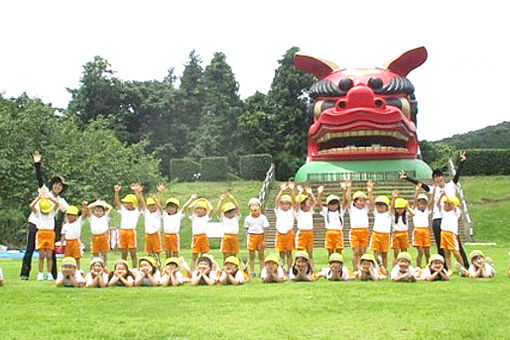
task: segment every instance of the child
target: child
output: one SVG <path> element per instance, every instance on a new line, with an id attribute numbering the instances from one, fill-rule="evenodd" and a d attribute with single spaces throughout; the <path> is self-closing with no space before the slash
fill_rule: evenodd
<path id="1" fill-rule="evenodd" d="M 213 263 L 211 259 L 207 256 L 202 255 L 198 260 L 197 269 L 193 272 L 191 280 L 191 284 L 194 286 L 199 285 L 212 285 L 216 284 L 217 280 L 217 275 L 213 268 Z"/>
<path id="2" fill-rule="evenodd" d="M 136 252 L 137 248 L 136 235 L 136 229 L 141 209 L 143 209 L 143 199 L 141 195 L 141 185 L 138 183 L 131 183 L 130 188 L 136 193 L 126 195 L 121 201 L 119 198 L 119 194 L 122 189 L 120 185 L 114 185 L 114 201 L 117 209 L 121 216 L 120 227 L 120 247 L 123 260 L 127 260 L 128 250 L 131 257 L 133 267 L 136 268 L 137 262 L 137 257 Z"/>
<path id="3" fill-rule="evenodd" d="M 294 201 L 294 188 L 295 186 L 293 182 L 284 182 L 280 184 L 280 190 L 276 198 L 275 203 L 276 225 L 275 225 L 277 233 L 276 238 L 276 249 L 279 253 L 283 264 L 287 263 L 287 270 L 290 270 L 292 263 L 292 252 L 294 248 L 294 232 L 293 230 L 295 218 L 295 212 L 292 208 Z M 283 193 L 288 189 L 291 189 L 291 195 Z"/>
<path id="4" fill-rule="evenodd" d="M 375 198 L 374 205 L 371 206 L 373 215 L 374 215 L 373 229 L 370 241 L 370 249 L 374 252 L 376 259 L 380 259 L 383 270 L 386 271 L 388 267 L 388 252 L 390 244 L 391 226 L 392 226 L 393 216 L 391 213 L 390 208 L 391 203 L 389 198 L 383 194 Z"/>
<path id="5" fill-rule="evenodd" d="M 394 216 L 393 227 L 392 243 L 392 247 L 394 254 L 393 264 L 396 263 L 399 252 L 406 252 L 409 247 L 408 228 L 408 213 L 412 218 L 413 214 L 408 205 L 408 201 L 403 198 L 399 197 L 400 193 L 395 189 L 392 194 L 392 203 L 391 205 Z"/>
<path id="6" fill-rule="evenodd" d="M 329 256 L 329 267 L 324 267 L 322 271 L 322 275 L 328 280 L 333 281 L 346 281 L 350 279 L 350 276 L 347 268 L 343 264 L 344 260 L 342 254 L 338 253 L 334 253 Z"/>
<path id="7" fill-rule="evenodd" d="M 56 281 L 55 282 L 57 287 L 81 287 L 85 285 L 85 281 L 81 274 L 77 269 L 77 264 L 76 260 L 72 257 L 64 257 L 62 261 L 62 267 L 61 271 L 57 275 Z"/>
<path id="8" fill-rule="evenodd" d="M 103 259 L 100 257 L 94 257 L 91 261 L 90 268 L 90 272 L 85 276 L 86 286 L 88 288 L 105 288 L 108 284 L 108 275 L 105 271 L 105 267 Z"/>
<path id="9" fill-rule="evenodd" d="M 442 280 L 447 281 L 451 278 L 444 266 L 444 257 L 438 254 L 434 254 L 430 256 L 428 265 L 426 267 L 423 271 L 420 277 L 421 280 L 432 281 Z"/>
<path id="10" fill-rule="evenodd" d="M 221 242 L 221 251 L 225 262 L 227 257 L 237 256 L 239 249 L 239 241 L 238 237 L 239 229 L 239 221 L 241 217 L 239 210 L 239 204 L 231 194 L 228 193 L 220 195 L 216 211 L 217 211 L 218 217 L 222 224 L 224 233 Z M 230 201 L 224 203 L 225 199 L 230 199 Z"/>
<path id="11" fill-rule="evenodd" d="M 183 284 L 185 279 L 182 274 L 179 270 L 179 265 L 180 265 L 178 257 L 171 257 L 166 259 L 162 277 L 161 278 L 161 286 L 167 287 L 168 286 L 177 286 Z"/>
<path id="12" fill-rule="evenodd" d="M 310 258 L 308 252 L 300 250 L 296 252 L 295 257 L 295 261 L 289 273 L 289 279 L 295 281 L 310 281 L 314 280 L 312 267 L 310 263 Z"/>
<path id="13" fill-rule="evenodd" d="M 466 271 L 464 262 L 460 252 L 458 240 L 458 221 L 461 215 L 460 209 L 458 209 L 459 201 L 457 196 L 446 196 L 446 194 L 443 190 L 437 203 L 437 208 L 442 212 L 441 231 L 441 241 L 440 246 L 445 255 L 446 265 L 447 269 L 451 269 L 450 252 L 453 252 L 461 272 L 465 272 Z M 445 202 L 442 207 L 441 202 Z"/>
<path id="14" fill-rule="evenodd" d="M 224 267 L 219 278 L 218 282 L 222 284 L 226 284 L 239 285 L 245 283 L 244 274 L 239 268 L 240 262 L 238 258 L 234 256 L 229 256 L 231 257 L 226 258 L 224 262 Z"/>
<path id="15" fill-rule="evenodd" d="M 368 198 L 364 192 L 360 191 L 355 192 L 352 196 L 352 202 L 351 197 L 352 182 L 346 181 L 343 185 L 346 189 L 344 192 L 344 197 L 346 197 L 346 207 L 347 205 L 350 219 L 350 227 L 351 229 L 349 235 L 351 246 L 353 253 L 352 262 L 354 270 L 358 270 L 360 256 L 364 254 L 368 245 L 369 231 L 369 221 L 368 217 L 369 207 L 373 200 L 372 196 L 373 194 L 374 182 L 370 179 L 367 183 Z"/>
<path id="16" fill-rule="evenodd" d="M 326 230 L 324 246 L 328 251 L 328 256 L 330 256 L 334 253 L 341 253 L 343 249 L 343 235 L 342 231 L 343 227 L 343 219 L 345 212 L 344 208 L 346 205 L 345 197 L 342 201 L 341 205 L 339 196 L 333 195 L 328 195 L 326 199 L 326 205 L 322 205 L 322 195 L 324 191 L 324 186 L 320 186 L 317 188 L 318 194 L 317 200 L 320 213 L 324 219 L 325 228 Z"/>
<path id="17" fill-rule="evenodd" d="M 298 195 L 294 207 L 296 212 L 297 228 L 298 229 L 295 241 L 297 250 L 305 250 L 309 255 L 309 261 L 313 271 L 314 266 L 313 253 L 314 244 L 313 221 L 314 207 L 318 206 L 318 203 L 314 195 L 311 187 L 306 187 L 298 186 Z"/>
<path id="18" fill-rule="evenodd" d="M 354 274 L 355 279 L 363 281 L 376 281 L 385 279 L 387 277 L 384 275 L 379 273 L 375 257 L 371 254 L 365 254 L 360 257 L 360 266 L 358 270 Z"/>
<path id="19" fill-rule="evenodd" d="M 140 212 L 144 215 L 145 237 L 145 250 L 148 255 L 156 259 L 156 261 L 159 261 L 159 255 L 161 251 L 161 245 L 160 232 L 161 228 L 162 208 L 160 204 L 156 198 L 151 194 L 146 200 L 145 205 L 143 199 L 141 202 L 142 207 Z"/>
<path id="20" fill-rule="evenodd" d="M 412 258 L 410 254 L 406 252 L 400 252 L 397 257 L 397 264 L 393 268 L 391 273 L 391 277 L 392 281 L 399 282 L 412 282 L 416 281 L 416 275 L 415 270 L 411 265 Z"/>
<path id="21" fill-rule="evenodd" d="M 270 254 L 265 257 L 264 262 L 264 267 L 261 271 L 260 277 L 263 283 L 280 283 L 286 281 L 287 279 L 285 272 L 279 265 L 279 260 L 278 255 Z"/>
<path id="22" fill-rule="evenodd" d="M 107 265 L 107 254 L 110 249 L 108 239 L 109 222 L 111 217 L 112 206 L 103 200 L 96 200 L 88 205 L 87 214 L 90 222 L 91 236 L 91 250 L 93 257 L 97 257 L 101 255 L 105 268 Z"/>
<path id="23" fill-rule="evenodd" d="M 156 286 L 160 284 L 161 276 L 157 266 L 157 261 L 153 257 L 148 256 L 142 257 L 139 261 L 139 269 L 136 276 L 134 284 L 136 286 Z"/>
<path id="24" fill-rule="evenodd" d="M 261 213 L 261 201 L 257 198 L 251 198 L 248 203 L 250 211 L 250 215 L 247 216 L 244 221 L 244 226 L 247 230 L 247 249 L 249 252 L 249 264 L 251 276 L 255 278 L 254 266 L 255 254 L 256 250 L 258 253 L 260 272 L 261 273 L 264 267 L 265 232 L 265 229 L 270 226 L 269 222 L 266 216 Z"/>
<path id="25" fill-rule="evenodd" d="M 1 266 L 0 269 L 0 286 L 4 285 L 3 284 L 3 278 L 4 280 L 3 276 L 3 272 Z"/>
<path id="26" fill-rule="evenodd" d="M 44 280 L 44 261 L 46 258 L 47 266 L 47 280 L 52 280 L 54 279 L 51 273 L 52 263 L 53 265 L 52 254 L 54 249 L 55 239 L 55 222 L 54 218 L 56 214 L 59 204 L 57 200 L 50 195 L 42 192 L 31 202 L 30 207 L 37 219 L 36 248 L 39 253 L 39 272 L 37 278 L 38 281 Z"/>
<path id="27" fill-rule="evenodd" d="M 417 250 L 418 253 L 416 262 L 417 268 L 422 268 L 422 258 L 425 254 L 425 263 L 428 263 L 430 255 L 430 237 L 429 218 L 431 211 L 429 207 L 428 196 L 425 194 L 419 194 L 422 185 L 417 185 L 415 192 L 415 202 L 413 212 L 413 223 L 414 227 L 413 234 L 413 245 Z M 431 205 L 433 204 L 433 200 L 431 200 Z"/>
<path id="28" fill-rule="evenodd" d="M 108 279 L 108 285 L 109 287 L 113 286 L 117 286 L 132 287 L 134 283 L 134 277 L 133 273 L 129 269 L 128 264 L 126 260 L 120 259 L 122 260 L 117 260 L 114 264 L 113 269 L 110 273 Z"/>
<path id="29" fill-rule="evenodd" d="M 489 259 L 486 260 L 484 255 L 482 251 L 478 250 L 473 250 L 469 255 L 470 261 L 471 259 L 471 264 L 468 270 L 468 276 L 471 278 L 492 278 L 495 274 L 495 270 L 489 261 Z"/>
<path id="30" fill-rule="evenodd" d="M 204 198 L 198 198 L 188 207 L 189 211 L 192 229 L 192 245 L 191 243 L 192 257 L 191 270 L 193 271 L 199 254 L 203 257 L 210 249 L 210 245 L 206 233 L 207 229 L 207 225 L 209 222 L 212 211 L 210 202 Z"/>
<path id="31" fill-rule="evenodd" d="M 82 204 L 82 215 L 78 216 L 79 212 L 77 206 L 68 206 L 65 211 L 66 217 L 66 223 L 62 226 L 61 235 L 61 242 L 63 245 L 65 241 L 65 250 L 64 257 L 73 257 L 76 261 L 77 265 L 77 269 L 80 270 L 80 259 L 82 256 L 81 241 L 80 241 L 82 225 L 84 220 L 88 214 L 87 209 L 87 202 L 83 201 Z"/>

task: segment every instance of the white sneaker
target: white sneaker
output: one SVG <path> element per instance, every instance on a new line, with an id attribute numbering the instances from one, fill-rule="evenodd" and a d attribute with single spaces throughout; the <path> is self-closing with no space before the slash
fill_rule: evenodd
<path id="1" fill-rule="evenodd" d="M 50 281 L 54 280 L 54 279 L 51 273 L 48 273 L 47 276 L 47 280 Z"/>
<path id="2" fill-rule="evenodd" d="M 37 281 L 41 281 L 44 280 L 44 274 L 45 273 L 39 272 L 37 276 Z"/>

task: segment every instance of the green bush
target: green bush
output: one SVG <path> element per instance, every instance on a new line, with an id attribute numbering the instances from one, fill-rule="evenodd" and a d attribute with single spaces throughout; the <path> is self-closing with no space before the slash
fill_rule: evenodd
<path id="1" fill-rule="evenodd" d="M 181 159 L 172 159 L 170 162 L 170 177 L 172 180 L 176 180 L 185 182 L 189 182 L 198 179 L 195 177 L 201 173 L 201 164 L 197 162 L 190 158 L 183 158 Z"/>
<path id="2" fill-rule="evenodd" d="M 471 176 L 480 175 L 506 175 L 510 174 L 510 149 L 472 149 L 470 150 L 466 150 L 468 161 L 464 163 L 464 166 L 462 171 L 462 175 L 467 175 Z"/>
<path id="3" fill-rule="evenodd" d="M 200 160 L 202 170 L 202 174 L 201 179 L 205 181 L 221 181 L 227 179 L 228 169 L 227 157 L 205 157 Z"/>
<path id="4" fill-rule="evenodd" d="M 270 166 L 272 161 L 272 156 L 269 154 L 251 154 L 251 155 L 240 156 L 239 166 L 240 170 L 240 178 L 248 180 L 264 180 L 266 173 Z"/>

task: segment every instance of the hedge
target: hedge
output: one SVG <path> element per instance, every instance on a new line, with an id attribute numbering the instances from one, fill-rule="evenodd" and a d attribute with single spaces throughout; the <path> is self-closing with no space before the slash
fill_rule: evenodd
<path id="1" fill-rule="evenodd" d="M 272 156 L 269 154 L 253 154 L 249 155 L 241 156 L 239 161 L 240 175 L 241 178 L 247 180 L 264 180 L 266 173 L 270 166 L 272 161 Z"/>
<path id="2" fill-rule="evenodd" d="M 226 180 L 228 173 L 228 168 L 227 157 L 205 157 L 200 160 L 201 167 L 202 169 L 201 180 L 208 181 L 219 181 Z"/>
<path id="3" fill-rule="evenodd" d="M 183 158 L 181 159 L 174 159 L 170 160 L 170 177 L 172 180 L 187 181 L 192 181 L 198 179 L 194 176 L 201 173 L 201 164 L 189 158 Z"/>
<path id="4" fill-rule="evenodd" d="M 468 158 L 468 161 L 464 163 L 462 175 L 474 176 L 475 175 L 510 175 L 510 149 L 472 149 L 470 150 L 466 150 L 466 154 Z"/>

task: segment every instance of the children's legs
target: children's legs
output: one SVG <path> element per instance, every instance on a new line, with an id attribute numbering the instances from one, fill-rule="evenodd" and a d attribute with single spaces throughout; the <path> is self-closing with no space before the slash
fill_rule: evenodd
<path id="1" fill-rule="evenodd" d="M 446 267 L 447 265 L 448 270 L 451 270 L 450 253 L 450 251 L 446 249 L 442 249 L 444 253 L 445 257 Z"/>
<path id="2" fill-rule="evenodd" d="M 76 258 L 77 266 L 77 270 L 78 270 L 82 269 L 80 267 L 80 258 Z"/>
<path id="3" fill-rule="evenodd" d="M 258 273 L 262 272 L 262 270 L 264 266 L 264 249 L 258 251 L 259 263 L 260 272 Z"/>
<path id="4" fill-rule="evenodd" d="M 175 257 L 179 257 L 179 252 L 177 251 L 173 251 L 175 252 L 171 252 L 171 256 Z"/>
<path id="5" fill-rule="evenodd" d="M 382 262 L 383 266 L 387 271 L 388 267 L 388 252 L 381 252 Z"/>
<path id="6" fill-rule="evenodd" d="M 39 251 L 38 249 L 39 255 L 39 262 L 38 260 L 39 267 L 39 271 L 41 274 L 44 270 L 44 261 L 46 257 L 45 250 L 40 249 Z"/>
<path id="7" fill-rule="evenodd" d="M 249 256 L 249 261 L 250 273 L 254 273 L 254 265 L 255 251 L 251 251 L 250 249 Z M 260 251 L 259 254 L 260 256 Z"/>
<path id="8" fill-rule="evenodd" d="M 132 264 L 133 268 L 137 268 L 137 260 L 136 249 L 129 249 L 130 255 L 132 260 Z"/>
<path id="9" fill-rule="evenodd" d="M 359 247 L 355 247 L 354 249 L 353 247 L 353 254 L 352 258 L 353 270 L 357 270 L 358 266 L 359 254 Z"/>
<path id="10" fill-rule="evenodd" d="M 422 249 L 424 249 L 426 264 L 429 262 L 430 254 L 430 248 L 428 247 L 424 248 Z"/>
<path id="11" fill-rule="evenodd" d="M 52 254 L 52 250 L 47 250 L 45 251 L 46 255 L 47 265 L 47 269 L 48 273 L 51 273 L 53 263 Z"/>
<path id="12" fill-rule="evenodd" d="M 422 257 L 423 257 L 424 249 L 421 247 L 416 247 L 418 254 L 417 253 L 416 265 L 417 267 L 421 267 Z"/>
<path id="13" fill-rule="evenodd" d="M 458 251 L 454 251 L 454 255 L 456 259 L 456 260 L 461 266 L 465 268 L 465 266 L 462 255 L 461 254 L 460 250 L 456 250 Z"/>
<path id="14" fill-rule="evenodd" d="M 328 258 L 331 256 L 334 251 L 333 249 L 328 249 Z"/>
<path id="15" fill-rule="evenodd" d="M 101 252 L 102 258 L 103 258 L 104 266 L 107 267 L 107 252 Z"/>
<path id="16" fill-rule="evenodd" d="M 279 253 L 282 265 L 282 266 L 286 263 L 285 261 L 286 251 L 280 251 Z"/>
<path id="17" fill-rule="evenodd" d="M 196 263 L 198 257 L 198 253 L 192 253 L 191 270 L 192 271 L 194 271 Z"/>
<path id="18" fill-rule="evenodd" d="M 287 254 L 287 261 L 288 269 L 290 270 L 292 267 L 292 251 L 288 251 L 286 252 Z"/>
<path id="19" fill-rule="evenodd" d="M 394 253 L 393 261 L 393 265 L 395 265 L 397 261 L 396 260 L 400 251 L 400 249 L 398 248 L 394 248 L 393 255 Z"/>
<path id="20" fill-rule="evenodd" d="M 123 260 L 127 260 L 127 250 L 126 248 L 122 248 L 121 251 L 121 256 Z"/>
<path id="21" fill-rule="evenodd" d="M 309 261 L 313 271 L 314 269 L 314 265 L 313 252 L 313 248 L 309 249 L 306 249 L 306 250 L 309 255 L 310 259 Z"/>

